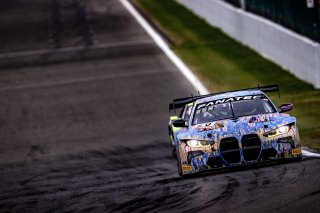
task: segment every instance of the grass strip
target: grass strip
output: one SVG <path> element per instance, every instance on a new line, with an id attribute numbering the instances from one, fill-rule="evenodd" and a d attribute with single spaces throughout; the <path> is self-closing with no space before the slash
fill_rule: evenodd
<path id="1" fill-rule="evenodd" d="M 171 45 L 172 50 L 190 67 L 212 92 L 230 90 L 257 86 L 257 84 L 264 85 L 279 83 L 281 91 L 281 99 L 278 99 L 276 94 L 270 95 L 276 105 L 289 102 L 294 104 L 295 110 L 289 114 L 297 117 L 301 140 L 302 145 L 313 149 L 320 150 L 320 115 L 319 111 L 320 105 L 320 90 L 314 89 L 312 85 L 298 79 L 287 71 L 274 63 L 264 58 L 256 52 L 234 40 L 217 28 L 213 27 L 193 13 L 173 0 L 133 0 L 133 3 L 147 14 L 153 22 L 163 30 L 176 42 Z"/>

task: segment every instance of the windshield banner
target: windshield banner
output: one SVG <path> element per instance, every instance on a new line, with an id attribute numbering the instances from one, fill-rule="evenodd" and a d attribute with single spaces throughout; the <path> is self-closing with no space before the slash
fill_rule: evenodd
<path id="1" fill-rule="evenodd" d="M 250 96 L 250 95 L 248 96 L 240 96 L 228 98 L 220 99 L 204 103 L 198 105 L 197 108 L 198 109 L 204 108 L 206 107 L 215 105 L 225 103 L 237 101 L 248 100 L 260 99 L 264 98 L 264 95 L 256 95 Z"/>

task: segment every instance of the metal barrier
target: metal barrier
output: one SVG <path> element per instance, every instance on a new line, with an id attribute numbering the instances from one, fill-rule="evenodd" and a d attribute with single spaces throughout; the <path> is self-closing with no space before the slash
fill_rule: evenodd
<path id="1" fill-rule="evenodd" d="M 234 7 L 224 1 L 210 0 L 176 0 L 203 18 L 212 25 L 220 28 L 226 33 L 235 39 L 260 53 L 262 55 L 285 68 L 298 77 L 312 84 L 317 88 L 320 88 L 320 44 L 312 41 L 293 32 L 264 18 Z"/>
<path id="2" fill-rule="evenodd" d="M 223 0 L 237 7 L 241 7 L 248 11 L 267 18 L 288 28 L 302 35 L 304 35 L 320 43 L 320 1 L 316 0 Z"/>

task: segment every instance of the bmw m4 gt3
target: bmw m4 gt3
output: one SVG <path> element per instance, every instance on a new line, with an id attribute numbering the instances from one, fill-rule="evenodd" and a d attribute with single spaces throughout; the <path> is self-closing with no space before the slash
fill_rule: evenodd
<path id="1" fill-rule="evenodd" d="M 281 159 L 301 159 L 301 152 L 299 135 L 296 122 L 296 118 L 284 113 L 293 109 L 293 104 L 282 104 L 279 111 L 265 93 L 268 92 L 279 91 L 278 85 L 267 86 L 227 92 L 179 99 L 174 100 L 170 105 L 170 109 L 188 106 L 189 113 L 190 115 L 175 119 L 171 122 L 174 127 L 171 132 L 172 136 L 172 144 L 177 155 L 177 159 L 178 171 L 181 176 L 222 168 L 235 167 L 243 165 L 254 164 L 267 161 Z"/>

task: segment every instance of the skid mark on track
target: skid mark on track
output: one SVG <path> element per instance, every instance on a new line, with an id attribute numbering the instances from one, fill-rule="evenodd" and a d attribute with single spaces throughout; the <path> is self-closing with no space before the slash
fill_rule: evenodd
<path id="1" fill-rule="evenodd" d="M 190 190 L 190 194 L 194 194 L 200 191 L 201 189 L 201 187 L 198 187 L 196 188 L 191 191 Z"/>
<path id="2" fill-rule="evenodd" d="M 249 187 L 248 190 L 249 192 L 254 190 L 258 188 L 259 186 L 259 184 L 257 180 L 252 180 L 254 181 L 249 182 L 250 189 Z"/>
<path id="3" fill-rule="evenodd" d="M 5 178 L 5 174 L 9 175 L 13 173 L 12 164 L 5 164 L 1 165 L 3 173 L 1 179 L 8 183 L 8 187 L 2 188 L 0 205 L 8 205 L 11 201 L 16 202 L 18 198 L 23 205 L 28 205 L 28 200 L 32 197 L 38 197 L 46 194 L 44 199 L 50 202 L 51 197 L 67 198 L 64 202 L 69 203 L 77 203 L 88 196 L 93 197 L 95 193 L 102 194 L 106 194 L 108 198 L 116 191 L 136 195 L 136 189 L 140 195 L 151 194 L 158 190 L 162 190 L 164 196 L 157 199 L 164 201 L 168 195 L 169 198 L 171 193 L 170 186 L 158 184 L 154 181 L 173 172 L 166 164 L 174 164 L 175 160 L 170 157 L 170 145 L 161 141 L 156 141 L 151 144 L 134 147 L 121 147 L 116 150 L 96 150 L 63 156 L 41 162 L 37 159 L 37 164 L 27 163 L 20 168 L 25 175 L 9 179 Z M 20 185 L 14 185 L 10 183 L 20 182 Z M 158 185 L 161 188 L 153 188 Z M 120 149 L 124 150 L 121 152 L 117 151 Z M 113 206 L 117 205 L 109 204 Z"/>
<path id="4" fill-rule="evenodd" d="M 233 177 L 229 176 L 226 176 L 224 177 L 223 178 L 228 181 L 227 182 L 224 186 L 220 193 L 220 194 L 209 200 L 201 203 L 199 203 L 197 207 L 193 207 L 187 210 L 187 212 L 191 212 L 202 211 L 207 209 L 219 203 L 223 203 L 229 200 L 233 195 L 236 189 L 240 187 L 240 183 L 239 180 Z M 220 186 L 216 186 L 215 188 L 214 186 L 215 191 L 219 190 L 221 188 Z"/>
<path id="5" fill-rule="evenodd" d="M 287 173 L 287 167 L 283 166 L 285 167 L 282 167 L 282 171 L 277 175 L 277 178 L 280 180 L 284 179 L 283 178 Z"/>
<path id="6" fill-rule="evenodd" d="M 213 204 L 220 201 L 225 201 L 231 198 L 235 189 L 239 187 L 240 186 L 240 182 L 236 179 L 232 177 L 228 176 L 226 176 L 226 177 L 228 181 L 227 185 L 226 185 L 225 189 L 219 196 L 215 198 L 211 201 L 208 202 Z"/>
<path id="7" fill-rule="evenodd" d="M 261 189 L 268 187 L 268 185 L 272 183 L 270 176 L 261 169 L 253 169 L 255 170 L 251 170 L 250 173 L 253 174 L 254 178 L 252 178 L 252 181 L 248 182 L 248 187 L 247 191 L 249 192 L 256 191 L 260 191 L 261 193 Z"/>
<path id="8" fill-rule="evenodd" d="M 42 205 L 33 202 L 41 197 L 41 201 L 45 206 L 53 203 L 68 211 L 74 211 L 86 209 L 93 212 L 106 210 L 120 212 L 164 212 L 174 210 L 178 212 L 210 211 L 215 208 L 225 207 L 227 211 L 232 210 L 234 205 L 250 206 L 252 202 L 261 202 L 258 200 L 264 199 L 271 188 L 284 182 L 300 182 L 307 170 L 307 166 L 296 164 L 275 166 L 231 173 L 225 173 L 201 176 L 193 178 L 182 178 L 178 176 L 175 164 L 175 159 L 170 156 L 170 145 L 164 141 L 151 141 L 149 144 L 131 147 L 120 146 L 115 149 L 102 149 L 83 152 L 50 158 L 38 159 L 35 165 L 31 161 L 25 164 L 13 165 L 1 165 L 2 172 L 1 179 L 6 186 L 1 191 L 0 206 L 34 211 L 28 207 Z M 241 200 L 238 195 L 245 193 L 253 196 L 250 202 Z M 315 191 L 304 191 L 304 196 L 318 196 L 319 192 Z M 15 166 L 19 167 L 20 172 L 25 174 L 22 176 L 14 175 L 16 171 L 11 169 Z M 282 179 L 281 183 L 269 181 L 274 178 L 278 180 Z M 8 179 L 6 175 L 14 178 Z M 240 201 L 235 202 L 236 198 Z M 295 171 L 297 166 L 299 170 Z"/>
<path id="9" fill-rule="evenodd" d="M 20 185 L 24 185 L 28 183 L 36 178 L 43 176 L 49 173 L 46 173 L 48 172 L 40 174 L 30 177 L 32 178 L 28 178 L 28 179 L 21 182 Z"/>
<path id="10" fill-rule="evenodd" d="M 151 144 L 123 149 L 123 153 L 116 152 L 116 150 L 96 150 L 63 157 L 61 159 L 65 164 L 46 162 L 40 167 L 43 172 L 26 180 L 24 184 L 15 189 L 10 187 L 1 196 L 0 206 L 28 209 L 29 206 L 39 205 L 38 203 L 34 204 L 35 200 L 42 196 L 43 202 L 50 203 L 54 202 L 66 210 L 74 211 L 86 209 L 90 211 L 101 211 L 105 210 L 119 212 L 163 212 L 175 209 L 175 212 L 184 212 L 207 211 L 227 205 L 225 211 L 230 211 L 234 205 L 234 200 L 240 198 L 235 196 L 242 193 L 255 180 L 258 187 L 249 194 L 255 197 L 249 202 L 239 200 L 237 205 L 249 206 L 253 202 L 259 202 L 260 198 L 265 198 L 265 194 L 261 193 L 270 183 L 266 177 L 283 177 L 283 180 L 287 180 L 287 171 L 291 168 L 295 168 L 295 164 L 285 169 L 280 166 L 275 168 L 269 167 L 261 169 L 244 171 L 239 172 L 183 179 L 177 176 L 176 167 L 169 168 L 171 164 L 175 165 L 175 159 L 166 159 L 166 153 L 170 154 L 170 147 L 159 142 L 155 142 Z M 138 167 L 132 168 L 125 167 L 126 161 L 135 159 L 139 163 L 139 158 L 143 160 Z M 304 193 L 303 197 L 318 196 L 319 190 Z M 34 173 L 34 167 L 26 167 L 26 173 Z M 108 170 L 118 166 L 122 169 L 112 171 Z M 163 154 L 151 154 L 155 150 Z M 303 166 L 298 174 L 303 173 Z M 149 153 L 148 157 L 144 157 L 145 153 Z M 19 203 L 16 202 L 19 197 Z"/>
<path id="11" fill-rule="evenodd" d="M 29 157 L 34 157 L 40 155 L 48 154 L 49 152 L 49 150 L 46 144 L 42 145 L 41 144 L 39 145 L 33 145 L 31 146 L 29 151 L 27 155 Z"/>
<path id="12" fill-rule="evenodd" d="M 312 192 L 299 197 L 297 200 L 299 200 L 303 198 L 308 198 L 306 197 L 314 196 L 320 194 L 320 189 Z"/>
<path id="13" fill-rule="evenodd" d="M 298 174 L 296 174 L 296 176 L 290 179 L 289 178 L 289 183 L 293 184 L 297 182 L 302 178 L 303 178 L 304 174 L 306 170 L 306 166 L 304 162 L 300 162 L 298 165 L 300 166 L 297 168 L 296 169 L 300 168 L 298 169 L 300 170 Z"/>

